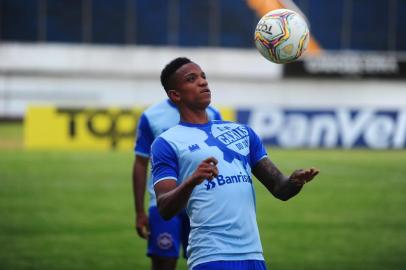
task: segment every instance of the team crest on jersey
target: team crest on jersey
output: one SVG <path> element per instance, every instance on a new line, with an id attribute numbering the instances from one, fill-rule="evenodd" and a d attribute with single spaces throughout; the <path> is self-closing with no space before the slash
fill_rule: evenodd
<path id="1" fill-rule="evenodd" d="M 235 158 L 242 161 L 245 165 L 248 162 L 246 157 L 249 153 L 249 136 L 248 129 L 244 126 L 238 124 L 230 123 L 226 123 L 224 124 L 220 124 L 212 125 L 211 130 L 212 131 L 208 134 L 208 138 L 205 142 L 210 146 L 216 146 L 222 151 L 224 156 L 224 160 L 231 163 Z"/>
<path id="2" fill-rule="evenodd" d="M 234 125 L 227 124 L 229 125 L 215 125 L 212 129 L 212 133 L 215 138 L 220 142 L 225 145 L 230 149 L 242 155 L 247 155 L 249 151 L 249 146 L 248 142 L 249 138 L 248 135 L 248 131 L 246 127 L 239 125 Z"/>
<path id="3" fill-rule="evenodd" d="M 170 249 L 173 245 L 173 239 L 171 234 L 167 233 L 161 233 L 160 235 L 159 233 L 157 240 L 157 244 L 161 249 L 166 250 Z"/>

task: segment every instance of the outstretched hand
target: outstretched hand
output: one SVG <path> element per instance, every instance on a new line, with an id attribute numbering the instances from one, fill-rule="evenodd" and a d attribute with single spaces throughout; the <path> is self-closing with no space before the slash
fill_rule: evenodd
<path id="1" fill-rule="evenodd" d="M 295 170 L 291 175 L 289 178 L 289 180 L 293 183 L 298 186 L 301 186 L 308 182 L 310 182 L 319 172 L 319 170 L 315 168 L 312 168 L 308 169 L 303 169 Z"/>

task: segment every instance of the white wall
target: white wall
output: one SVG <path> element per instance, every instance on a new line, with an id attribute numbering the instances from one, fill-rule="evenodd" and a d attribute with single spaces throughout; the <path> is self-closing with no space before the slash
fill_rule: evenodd
<path id="1" fill-rule="evenodd" d="M 240 107 L 263 106 L 295 107 L 308 108 L 318 107 L 322 108 L 337 107 L 368 107 L 391 108 L 406 107 L 406 85 L 404 81 L 354 80 L 291 80 L 281 79 L 282 66 L 270 63 L 264 59 L 255 50 L 195 49 L 159 47 L 127 47 L 42 44 L 4 44 L 0 45 L 0 117 L 23 117 L 27 104 L 40 104 L 102 106 L 124 106 L 147 105 L 165 98 L 165 93 L 160 84 L 159 75 L 164 65 L 177 56 L 185 56 L 200 64 L 207 74 L 212 91 L 214 104 Z"/>

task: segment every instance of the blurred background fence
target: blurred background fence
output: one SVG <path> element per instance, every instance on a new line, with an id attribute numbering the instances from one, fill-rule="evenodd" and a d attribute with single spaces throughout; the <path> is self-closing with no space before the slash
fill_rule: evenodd
<path id="1" fill-rule="evenodd" d="M 235 109 L 235 120 L 248 123 L 262 132 L 265 142 L 286 147 L 341 147 L 366 146 L 376 148 L 405 148 L 406 132 L 405 114 L 406 100 L 406 0 L 336 0 L 332 1 L 312 0 L 209 0 L 205 1 L 173 0 L 0 0 L 0 119 L 25 119 L 28 106 L 85 107 L 143 107 L 163 99 L 165 94 L 158 80 L 161 68 L 174 57 L 186 56 L 200 64 L 209 76 L 214 105 L 229 107 Z M 277 7 L 285 7 L 297 10 L 306 16 L 311 29 L 312 42 L 307 54 L 302 60 L 286 65 L 276 65 L 265 60 L 254 48 L 253 37 L 254 28 L 260 16 L 269 10 Z M 288 134 L 274 134 L 275 127 L 279 130 L 289 130 Z M 358 133 L 353 135 L 346 134 L 358 125 Z M 302 139 L 295 142 L 296 134 L 304 134 Z"/>
<path id="2" fill-rule="evenodd" d="M 242 0 L 216 0 L 198 1 L 176 0 L 50 0 L 0 0 L 0 37 L 1 41 L 24 42 L 51 42 L 101 44 L 169 46 L 199 46 L 243 48 L 253 48 L 252 33 L 258 19 L 256 8 L 264 1 Z M 406 12 L 406 0 L 336 0 L 332 1 L 310 0 L 295 0 L 294 2 L 307 17 L 310 23 L 312 35 L 317 38 L 323 48 L 330 50 L 350 50 L 396 52 L 406 52 L 406 21 L 403 16 Z"/>

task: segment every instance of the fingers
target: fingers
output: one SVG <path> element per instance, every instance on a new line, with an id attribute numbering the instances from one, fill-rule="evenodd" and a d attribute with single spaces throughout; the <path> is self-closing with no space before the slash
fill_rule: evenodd
<path id="1" fill-rule="evenodd" d="M 312 171 L 312 177 L 315 177 L 318 173 L 319 175 L 320 170 L 315 168 L 311 168 L 310 170 Z"/>
<path id="2" fill-rule="evenodd" d="M 148 222 L 148 219 L 144 227 L 143 228 L 143 235 L 145 239 L 149 239 L 148 238 L 150 234 L 149 220 Z"/>
<path id="3" fill-rule="evenodd" d="M 144 239 L 148 239 L 150 233 L 149 229 L 150 228 L 146 226 L 142 228 L 142 236 Z"/>
<path id="4" fill-rule="evenodd" d="M 214 166 L 213 171 L 213 176 L 216 177 L 217 177 L 219 173 L 218 168 L 217 166 Z"/>
<path id="5" fill-rule="evenodd" d="M 205 163 L 211 164 L 212 162 L 212 165 L 216 165 L 218 164 L 218 160 L 217 159 L 213 157 L 210 157 L 206 159 L 202 162 Z"/>
<path id="6" fill-rule="evenodd" d="M 217 177 L 219 172 L 217 167 L 218 161 L 217 159 L 213 157 L 210 157 L 202 161 L 198 168 L 200 176 L 201 177 L 204 179 L 212 180 L 215 177 Z"/>
<path id="7" fill-rule="evenodd" d="M 305 174 L 304 178 L 305 182 L 308 182 L 312 180 L 319 172 L 319 170 L 315 168 L 311 168 L 307 170 L 305 170 Z"/>
<path id="8" fill-rule="evenodd" d="M 218 167 L 213 164 L 203 164 L 200 170 L 205 179 L 212 180 L 213 178 L 218 176 Z"/>
<path id="9" fill-rule="evenodd" d="M 136 227 L 137 233 L 141 238 L 142 238 L 146 239 L 148 235 L 145 227 L 137 227 L 139 226 Z"/>
<path id="10" fill-rule="evenodd" d="M 306 170 L 301 169 L 294 171 L 290 178 L 293 182 L 299 185 L 302 185 L 306 183 L 311 181 L 319 172 L 319 170 L 315 168 L 312 168 L 308 169 L 304 169 Z"/>
<path id="11" fill-rule="evenodd" d="M 145 215 L 138 215 L 136 221 L 136 230 L 138 235 L 142 238 L 147 239 L 150 233 L 149 226 L 148 217 Z"/>
<path id="12" fill-rule="evenodd" d="M 137 226 L 137 232 L 140 237 L 146 239 L 148 239 L 148 237 L 150 233 L 149 228 L 148 226 L 144 226 L 140 227 Z"/>
<path id="13" fill-rule="evenodd" d="M 216 177 L 217 177 L 219 172 L 218 173 L 218 168 L 215 166 L 214 165 L 212 169 L 211 167 L 211 177 L 210 175 L 209 180 L 211 180 Z"/>

